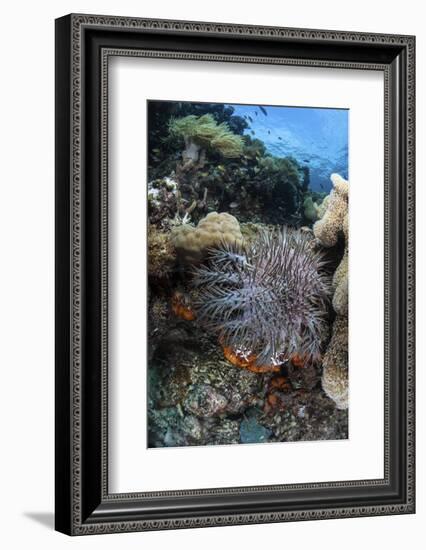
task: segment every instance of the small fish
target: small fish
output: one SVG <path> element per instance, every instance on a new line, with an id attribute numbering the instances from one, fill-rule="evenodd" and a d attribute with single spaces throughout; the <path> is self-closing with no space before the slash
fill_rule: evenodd
<path id="1" fill-rule="evenodd" d="M 231 202 L 229 206 L 232 210 L 233 209 L 238 207 L 238 203 L 236 202 Z"/>
<path id="2" fill-rule="evenodd" d="M 252 123 L 253 123 L 253 119 L 249 116 L 248 117 L 249 121 Z"/>
<path id="3" fill-rule="evenodd" d="M 220 165 L 217 167 L 219 171 L 223 172 L 225 171 L 225 167 L 222 165 Z"/>
<path id="4" fill-rule="evenodd" d="M 256 117 L 258 114 L 258 112 L 256 110 L 255 113 Z"/>
<path id="5" fill-rule="evenodd" d="M 320 183 L 321 190 L 322 188 L 324 190 L 325 189 L 323 185 L 323 184 Z"/>
<path id="6" fill-rule="evenodd" d="M 278 138 L 279 140 L 283 140 L 282 139 L 279 135 Z"/>
<path id="7" fill-rule="evenodd" d="M 308 163 L 310 163 L 310 160 L 308 159 L 304 159 L 303 162 Z"/>
<path id="8" fill-rule="evenodd" d="M 155 148 L 151 150 L 153 151 L 152 152 L 157 154 L 160 153 L 160 149 L 156 148 Z"/>
<path id="9" fill-rule="evenodd" d="M 271 133 L 269 129 L 268 132 L 269 135 Z"/>
<path id="10" fill-rule="evenodd" d="M 267 112 L 264 107 L 263 107 L 259 105 L 259 108 L 264 115 L 267 116 Z"/>
<path id="11" fill-rule="evenodd" d="M 254 135 L 255 135 L 255 133 L 252 129 L 251 131 L 251 134 Z"/>

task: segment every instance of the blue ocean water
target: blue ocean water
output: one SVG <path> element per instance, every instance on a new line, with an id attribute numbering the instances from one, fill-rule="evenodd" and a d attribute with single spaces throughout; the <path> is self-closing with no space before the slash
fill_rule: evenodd
<path id="1" fill-rule="evenodd" d="M 345 109 L 294 107 L 271 106 L 237 105 L 233 104 L 234 114 L 244 117 L 249 125 L 245 132 L 255 138 L 259 138 L 264 142 L 269 153 L 278 157 L 293 156 L 301 165 L 310 167 L 310 186 L 311 190 L 328 192 L 331 188 L 330 175 L 335 171 L 348 180 L 348 134 L 349 110 Z"/>

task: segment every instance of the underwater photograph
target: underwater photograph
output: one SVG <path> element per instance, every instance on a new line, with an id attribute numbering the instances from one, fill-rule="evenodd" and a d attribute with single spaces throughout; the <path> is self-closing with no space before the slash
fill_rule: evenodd
<path id="1" fill-rule="evenodd" d="M 348 439 L 348 321 L 349 177 L 348 173 L 349 109 L 148 100 L 147 104 L 148 304 L 147 430 L 149 448 L 334 440 Z"/>

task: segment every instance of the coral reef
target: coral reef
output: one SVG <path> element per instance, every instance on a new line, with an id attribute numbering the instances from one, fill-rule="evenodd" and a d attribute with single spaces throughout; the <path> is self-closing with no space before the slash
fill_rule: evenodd
<path id="1" fill-rule="evenodd" d="M 327 306 L 330 287 L 328 276 L 323 270 L 323 259 L 321 253 L 312 249 L 310 237 L 299 231 L 283 228 L 278 231 L 261 233 L 257 240 L 249 247 L 221 244 L 218 249 L 210 251 L 207 264 L 195 269 L 193 283 L 198 292 L 194 305 L 198 320 L 205 328 L 217 334 L 224 346 L 237 352 L 256 355 L 256 365 L 280 364 L 295 354 L 305 356 L 309 362 L 318 360 L 321 352 L 321 344 L 326 333 Z"/>
<path id="2" fill-rule="evenodd" d="M 274 156 L 268 153 L 262 141 L 249 135 L 241 135 L 248 122 L 233 114 L 233 107 L 211 106 L 195 104 L 191 114 L 184 104 L 172 106 L 162 104 L 161 113 L 149 110 L 153 119 L 158 121 L 149 131 L 149 168 L 150 180 L 162 182 L 165 173 L 179 184 L 176 197 L 168 197 L 170 208 L 161 208 L 166 217 L 172 219 L 176 211 L 182 217 L 191 207 L 191 218 L 196 223 L 209 211 L 232 211 L 241 222 L 258 222 L 299 226 L 304 221 L 303 202 L 309 180 L 309 167 L 301 166 L 294 158 Z M 156 223 L 162 219 L 159 211 L 151 223 Z M 153 196 L 151 210 L 156 213 L 156 203 Z M 216 140 L 211 137 L 216 133 L 221 136 Z M 165 113 L 170 113 L 168 120 Z"/>
<path id="3" fill-rule="evenodd" d="M 156 295 L 151 292 L 148 292 L 148 358 L 151 359 L 156 351 L 158 343 L 161 342 L 168 330 L 169 312 L 167 301 L 163 296 Z"/>
<path id="4" fill-rule="evenodd" d="M 177 183 L 171 176 L 148 181 L 148 191 L 147 195 L 148 201 L 148 212 L 149 220 L 151 225 L 157 225 L 163 228 L 166 228 L 170 219 L 174 218 L 178 210 L 179 196 Z"/>
<path id="5" fill-rule="evenodd" d="M 332 282 L 334 293 L 332 302 L 334 310 L 340 315 L 348 315 L 348 280 L 349 258 L 348 253 L 349 243 L 348 214 L 345 215 L 343 222 L 343 231 L 345 239 L 345 247 L 343 257 L 334 274 Z"/>
<path id="6" fill-rule="evenodd" d="M 226 212 L 222 213 L 211 212 L 198 223 L 197 227 L 187 224 L 180 225 L 173 229 L 172 236 L 172 240 L 180 260 L 185 264 L 197 264 L 201 262 L 210 248 L 218 247 L 222 244 L 230 244 L 241 245 L 243 240 L 238 221 L 235 217 Z"/>
<path id="7" fill-rule="evenodd" d="M 348 414 L 346 410 L 339 410 L 331 400 L 322 392 L 315 390 L 309 391 L 299 390 L 291 393 L 282 393 L 278 399 L 278 407 L 264 415 L 261 419 L 262 425 L 271 429 L 273 433 L 268 442 L 281 441 L 307 441 L 348 439 Z"/>
<path id="8" fill-rule="evenodd" d="M 157 227 L 151 224 L 148 227 L 148 274 L 150 277 L 163 278 L 171 272 L 176 262 L 176 253 L 170 237 L 170 234 L 157 228 Z"/>
<path id="9" fill-rule="evenodd" d="M 348 409 L 348 321 L 347 317 L 338 315 L 333 325 L 332 337 L 323 359 L 323 367 L 322 386 L 326 394 L 335 402 L 338 409 Z"/>
<path id="10" fill-rule="evenodd" d="M 315 236 L 323 246 L 328 247 L 334 246 L 337 242 L 339 235 L 343 230 L 344 219 L 348 212 L 348 200 L 349 186 L 348 181 L 344 180 L 339 174 L 331 174 L 331 179 L 333 187 L 328 199 L 325 212 L 321 218 L 315 223 L 313 228 Z"/>
<path id="11" fill-rule="evenodd" d="M 223 358 L 216 339 L 203 331 L 196 323 L 191 323 L 191 330 L 185 330 L 181 320 L 172 322 L 149 365 L 149 443 L 151 447 L 292 441 L 347 438 L 347 411 L 337 409 L 331 400 L 318 388 L 319 372 L 315 367 L 290 369 L 287 377 L 265 374 L 256 374 L 244 369 L 231 368 Z M 311 379 L 315 370 L 315 378 Z"/>
<path id="12" fill-rule="evenodd" d="M 190 413 L 197 417 L 206 418 L 218 415 L 225 411 L 227 403 L 226 397 L 219 393 L 215 388 L 208 384 L 199 384 L 194 386 L 189 390 L 184 402 L 184 408 Z"/>
<path id="13" fill-rule="evenodd" d="M 317 215 L 318 219 L 324 218 L 323 217 L 327 209 L 329 200 L 330 200 L 330 195 L 326 195 L 319 204 L 317 208 Z"/>
<path id="14" fill-rule="evenodd" d="M 324 199 L 326 201 L 325 210 L 321 219 L 314 224 L 313 229 L 314 235 L 323 246 L 328 247 L 336 246 L 339 236 L 344 237 L 345 247 L 343 257 L 333 277 L 333 306 L 336 312 L 340 315 L 346 315 L 348 308 L 348 253 L 349 241 L 348 212 L 348 197 L 349 185 L 347 181 L 337 174 L 332 174 L 331 178 L 333 186 L 333 189 L 330 194 L 328 200 Z"/>
<path id="15" fill-rule="evenodd" d="M 333 174 L 331 178 L 333 187 L 328 199 L 324 199 L 325 207 L 322 218 L 314 224 L 313 230 L 315 236 L 323 246 L 330 247 L 335 246 L 340 236 L 344 239 L 345 246 L 342 258 L 333 276 L 332 284 L 333 294 L 332 304 L 337 316 L 333 324 L 332 337 L 323 359 L 323 365 L 322 386 L 325 392 L 336 404 L 337 408 L 345 410 L 348 406 L 348 250 L 349 246 L 348 201 L 349 183 L 337 174 Z"/>
<path id="16" fill-rule="evenodd" d="M 317 183 L 318 163 L 309 150 L 302 157 L 273 126 L 272 111 L 257 107 L 166 101 L 148 101 L 148 409 L 148 446 L 158 447 L 276 442 L 347 438 L 348 352 L 347 344 L 348 182 L 334 173 L 331 192 L 323 174 L 322 186 Z M 336 164 L 336 170 L 344 174 L 347 166 Z"/>
<path id="17" fill-rule="evenodd" d="M 315 222 L 318 218 L 318 205 L 313 200 L 311 195 L 308 195 L 305 199 L 303 203 L 304 215 L 307 220 L 311 222 Z"/>

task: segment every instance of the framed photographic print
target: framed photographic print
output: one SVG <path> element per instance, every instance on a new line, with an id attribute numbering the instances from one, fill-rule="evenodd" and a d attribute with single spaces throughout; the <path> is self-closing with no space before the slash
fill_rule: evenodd
<path id="1" fill-rule="evenodd" d="M 56 530 L 73 535 L 410 513 L 415 512 L 414 483 L 414 36 L 386 35 L 72 14 L 56 20 Z"/>

